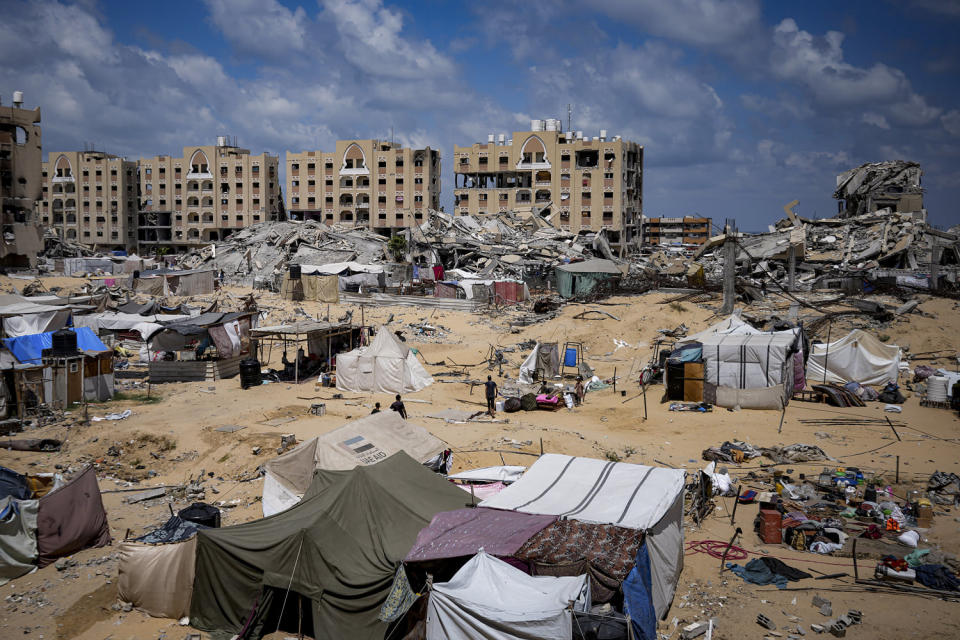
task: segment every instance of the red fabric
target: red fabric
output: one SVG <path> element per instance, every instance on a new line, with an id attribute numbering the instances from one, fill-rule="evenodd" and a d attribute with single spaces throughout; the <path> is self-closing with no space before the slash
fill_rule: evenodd
<path id="1" fill-rule="evenodd" d="M 438 281 L 444 280 L 445 278 L 444 268 L 440 265 L 437 265 L 432 268 L 435 280 Z"/>

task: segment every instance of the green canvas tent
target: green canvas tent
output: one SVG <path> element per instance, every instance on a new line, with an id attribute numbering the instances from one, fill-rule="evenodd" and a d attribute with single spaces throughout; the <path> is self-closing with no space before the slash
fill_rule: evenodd
<path id="1" fill-rule="evenodd" d="M 583 261 L 556 266 L 555 272 L 558 292 L 563 298 L 570 298 L 591 293 L 601 282 L 616 281 L 627 273 L 628 267 L 624 265 L 619 265 L 610 260 L 602 259 L 592 259 Z"/>
<path id="2" fill-rule="evenodd" d="M 389 627 L 377 617 L 391 587 L 396 570 L 413 545 L 420 530 L 428 525 L 435 513 L 465 507 L 465 493 L 401 451 L 376 464 L 345 471 L 318 470 L 302 501 L 289 509 L 261 520 L 226 528 L 203 530 L 198 533 L 194 588 L 191 609 L 191 625 L 227 638 L 234 634 L 255 639 L 280 629 L 296 633 L 299 627 L 316 638 L 383 639 Z"/>

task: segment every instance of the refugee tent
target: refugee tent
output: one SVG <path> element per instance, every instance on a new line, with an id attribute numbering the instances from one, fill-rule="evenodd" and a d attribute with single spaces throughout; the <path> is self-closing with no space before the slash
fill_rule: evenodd
<path id="1" fill-rule="evenodd" d="M 668 469 L 555 454 L 545 454 L 536 461 L 519 480 L 479 506 L 540 514 L 549 514 L 591 523 L 614 525 L 647 532 L 646 541 L 650 550 L 653 579 L 653 604 L 658 616 L 662 617 L 669 607 L 683 562 L 683 528 L 684 470 Z"/>
<path id="2" fill-rule="evenodd" d="M 38 500 L 21 500 L 11 496 L 0 498 L 0 585 L 6 584 L 10 580 L 29 573 L 35 569 L 38 555 L 37 540 Z"/>
<path id="3" fill-rule="evenodd" d="M 873 335 L 864 331 L 856 329 L 837 341 L 826 344 L 813 344 L 807 364 L 807 379 L 816 384 L 823 382 L 844 384 L 848 382 L 857 382 L 863 385 L 884 385 L 889 382 L 896 382 L 898 378 L 901 353 L 898 346 L 885 344 Z"/>
<path id="4" fill-rule="evenodd" d="M 302 300 L 317 301 L 327 303 L 339 303 L 339 279 L 338 275 L 312 274 L 301 273 L 300 279 L 291 279 L 288 272 L 284 277 L 281 287 L 281 298 L 297 301 Z"/>
<path id="5" fill-rule="evenodd" d="M 279 620 L 292 618 L 294 633 L 302 604 L 302 627 L 316 638 L 383 639 L 389 627 L 377 617 L 392 585 L 397 568 L 420 532 L 436 513 L 466 506 L 463 492 L 401 451 L 374 465 L 357 467 L 348 471 L 318 471 L 302 502 L 285 511 L 264 519 L 230 527 L 198 532 L 196 570 L 191 608 L 191 624 L 200 630 L 236 633 L 247 626 L 246 638 L 256 639 L 277 629 Z"/>
<path id="6" fill-rule="evenodd" d="M 425 429 L 404 420 L 396 411 L 383 411 L 348 423 L 326 434 L 307 440 L 283 455 L 266 462 L 262 502 L 264 516 L 269 516 L 284 510 L 297 503 L 309 487 L 315 470 L 347 470 L 376 463 L 398 452 L 404 452 L 418 462 L 426 463 L 447 449 L 448 445 Z"/>
<path id="7" fill-rule="evenodd" d="M 614 281 L 627 273 L 628 267 L 624 265 L 619 265 L 610 260 L 602 259 L 591 259 L 584 261 L 558 265 L 555 270 L 558 294 L 565 298 L 569 298 L 590 294 L 601 282 Z"/>
<path id="8" fill-rule="evenodd" d="M 337 389 L 355 392 L 409 393 L 418 391 L 433 383 L 433 379 L 416 358 L 414 351 L 404 344 L 387 327 L 381 327 L 377 332 L 371 344 L 337 356 L 336 367 Z"/>
<path id="9" fill-rule="evenodd" d="M 3 344 L 21 364 L 40 364 L 43 350 L 52 348 L 52 338 L 54 331 L 3 339 Z M 80 327 L 69 329 L 77 334 L 77 348 L 81 351 L 88 351 L 101 352 L 109 350 L 90 328 Z"/>
<path id="10" fill-rule="evenodd" d="M 794 390 L 794 356 L 799 348 L 799 328 L 787 331 L 763 333 L 717 333 L 701 338 L 702 356 L 705 382 L 717 388 L 715 403 L 719 406 L 740 406 L 744 408 L 780 408 L 788 402 Z M 755 401 L 747 402 L 747 394 L 730 393 L 730 390 L 749 390 L 758 396 Z"/>
<path id="11" fill-rule="evenodd" d="M 95 470 L 92 466 L 88 466 L 67 483 L 39 499 L 39 509 L 37 527 L 38 566 L 42 568 L 60 557 L 69 555 L 86 548 L 110 545 L 111 539 L 107 518 L 102 502 Z"/>
<path id="12" fill-rule="evenodd" d="M 427 640 L 470 640 L 477 638 L 492 640 L 506 640 L 536 638 L 573 638 L 572 610 L 585 611 L 590 608 L 589 582 L 586 576 L 569 577 L 531 576 L 503 561 L 481 551 L 463 566 L 449 582 L 433 584 L 428 600 L 426 634 Z"/>
<path id="13" fill-rule="evenodd" d="M 27 298 L 21 298 L 17 301 L 18 296 L 3 296 L 9 299 L 0 306 L 0 318 L 2 316 L 3 332 L 6 337 L 15 337 L 57 330 L 66 326 L 71 317 L 73 306 L 58 306 L 31 301 Z"/>
<path id="14" fill-rule="evenodd" d="M 119 546 L 118 595 L 120 599 L 127 602 L 152 616 L 178 619 L 189 615 L 195 572 L 196 535 L 186 540 L 162 544 L 153 544 L 125 541 Z"/>
<path id="15" fill-rule="evenodd" d="M 522 383 L 529 384 L 536 380 L 552 378 L 560 374 L 560 357 L 557 343 L 538 343 L 520 366 L 519 378 Z"/>

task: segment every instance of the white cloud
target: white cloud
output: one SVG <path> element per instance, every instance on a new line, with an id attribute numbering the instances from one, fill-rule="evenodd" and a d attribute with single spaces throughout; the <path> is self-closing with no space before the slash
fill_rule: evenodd
<path id="1" fill-rule="evenodd" d="M 941 121 L 945 129 L 951 134 L 955 136 L 960 136 L 960 110 L 955 109 L 946 113 L 941 117 Z"/>
<path id="2" fill-rule="evenodd" d="M 280 4 L 277 0 L 204 0 L 210 12 L 210 20 L 223 34 L 226 39 L 238 50 L 270 58 L 278 57 L 293 51 L 303 51 L 306 40 L 306 31 L 308 20 L 305 10 L 300 6 L 293 11 Z"/>
<path id="3" fill-rule="evenodd" d="M 754 94 L 742 94 L 740 98 L 741 104 L 747 109 L 775 118 L 787 117 L 799 120 L 811 118 L 816 114 L 805 100 L 794 95 L 780 95 L 775 98 Z"/>
<path id="4" fill-rule="evenodd" d="M 885 116 L 872 112 L 867 112 L 862 115 L 862 121 L 866 124 L 872 125 L 885 130 L 889 130 L 890 126 Z"/>
<path id="5" fill-rule="evenodd" d="M 732 45 L 743 47 L 746 39 L 751 39 L 760 32 L 760 0 L 675 0 L 668 2 L 661 0 L 608 0 L 600 3 L 590 3 L 591 7 L 602 11 L 615 18 L 625 20 L 654 35 L 670 38 L 686 44 L 709 47 L 728 47 Z"/>

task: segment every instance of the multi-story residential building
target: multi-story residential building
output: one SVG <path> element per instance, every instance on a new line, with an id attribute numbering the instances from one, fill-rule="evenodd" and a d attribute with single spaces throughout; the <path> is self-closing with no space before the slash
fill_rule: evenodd
<path id="1" fill-rule="evenodd" d="M 42 154 L 40 121 L 41 113 L 39 106 L 31 110 L 22 108 L 23 94 L 18 91 L 13 93 L 13 106 L 0 106 L 0 264 L 6 267 L 32 267 L 36 265 L 36 256 L 43 248 L 42 231 L 37 222 L 36 208 L 41 197 L 42 180 L 41 175 Z"/>
<path id="2" fill-rule="evenodd" d="M 162 247 L 181 253 L 197 246 L 223 240 L 236 231 L 250 225 L 277 219 L 283 211 L 278 169 L 278 157 L 267 154 L 252 155 L 248 149 L 239 148 L 226 136 L 219 136 L 216 145 L 184 147 L 182 156 L 176 157 L 165 155 L 139 159 L 140 207 L 138 230 L 138 243 L 141 253 Z"/>
<path id="3" fill-rule="evenodd" d="M 101 250 L 136 248 L 136 230 L 138 206 L 137 179 L 137 163 L 118 156 L 95 150 L 49 152 L 47 162 L 43 163 L 43 189 L 40 219 L 43 226 L 52 229 L 63 239 L 88 245 Z"/>
<path id="4" fill-rule="evenodd" d="M 287 208 L 290 218 L 302 220 L 309 219 L 333 223 L 361 225 L 384 235 L 390 235 L 392 230 L 422 223 L 426 209 L 439 209 L 440 179 L 440 153 L 428 147 L 421 149 L 403 148 L 397 143 L 370 139 L 338 141 L 334 152 L 308 151 L 286 154 L 286 178 Z"/>
<path id="5" fill-rule="evenodd" d="M 636 245 L 639 239 L 642 210 L 643 146 L 617 137 L 608 138 L 604 129 L 596 138 L 584 137 L 582 131 L 561 131 L 560 120 L 532 120 L 530 131 L 513 132 L 511 137 L 489 135 L 486 144 L 476 143 L 468 147 L 454 146 L 455 196 L 455 213 L 475 215 L 510 210 L 536 210 L 541 216 L 549 215 L 554 225 L 572 232 L 606 230 L 611 245 L 623 248 Z"/>
<path id="6" fill-rule="evenodd" d="M 709 239 L 711 231 L 711 217 L 684 216 L 682 217 L 669 217 L 643 218 L 643 245 L 648 246 L 675 245 L 702 245 Z"/>

